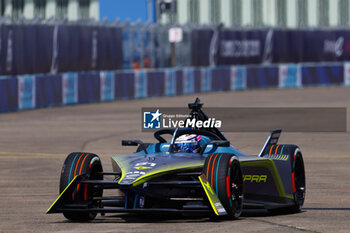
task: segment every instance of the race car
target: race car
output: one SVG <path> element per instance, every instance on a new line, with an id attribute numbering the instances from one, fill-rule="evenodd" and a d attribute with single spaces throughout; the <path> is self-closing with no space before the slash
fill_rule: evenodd
<path id="1" fill-rule="evenodd" d="M 113 172 L 104 172 L 99 156 L 93 153 L 77 152 L 69 154 L 62 167 L 60 181 L 60 195 L 47 211 L 48 214 L 61 213 L 68 219 L 72 221 L 86 221 L 93 220 L 99 212 L 102 216 L 106 213 L 157 213 L 202 214 L 209 217 L 234 219 L 239 217 L 242 212 L 243 208 L 263 208 L 271 211 L 282 210 L 286 212 L 297 212 L 301 210 L 305 197 L 305 172 L 302 154 L 298 146 L 290 144 L 277 144 L 281 130 L 273 130 L 267 139 L 259 155 L 246 155 L 233 146 L 218 128 L 193 128 L 160 129 L 154 133 L 156 143 L 144 143 L 139 140 L 122 140 L 122 146 L 139 146 L 134 154 L 112 156 L 112 163 Z M 188 120 L 203 121 L 208 120 L 208 116 L 201 110 L 203 105 L 197 97 L 196 102 L 188 104 L 190 111 Z M 102 195 L 105 189 L 116 189 L 114 195 L 110 196 Z M 171 138 L 169 142 L 165 139 L 164 134 Z"/>

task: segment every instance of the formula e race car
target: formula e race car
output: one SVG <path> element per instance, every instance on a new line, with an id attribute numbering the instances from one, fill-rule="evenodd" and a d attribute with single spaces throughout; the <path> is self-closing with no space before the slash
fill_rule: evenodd
<path id="1" fill-rule="evenodd" d="M 96 154 L 79 152 L 69 154 L 62 167 L 60 182 L 60 195 L 47 211 L 48 214 L 55 213 L 62 213 L 68 219 L 72 221 L 84 221 L 93 220 L 97 214 L 130 212 L 135 213 L 162 213 L 201 214 L 212 217 L 238 218 L 242 212 L 243 208 L 263 208 L 271 211 L 280 210 L 287 212 L 299 212 L 305 200 L 305 179 L 304 164 L 302 154 L 298 146 L 289 144 L 277 144 L 281 130 L 273 130 L 258 156 L 246 155 L 235 148 L 230 143 L 216 127 L 210 128 L 188 128 L 162 129 L 155 132 L 154 136 L 158 143 L 144 143 L 139 140 L 122 140 L 122 146 L 138 146 L 136 153 L 124 155 L 112 156 L 112 162 L 113 172 L 104 172 L 100 159 Z M 203 121 L 208 120 L 208 116 L 201 110 L 203 104 L 197 98 L 195 102 L 189 104 L 190 112 L 188 120 Z M 117 189 L 113 196 L 104 196 L 102 192 L 107 189 Z M 171 137 L 170 143 L 164 138 L 166 134 Z M 103 179 L 110 176 L 112 179 Z"/>

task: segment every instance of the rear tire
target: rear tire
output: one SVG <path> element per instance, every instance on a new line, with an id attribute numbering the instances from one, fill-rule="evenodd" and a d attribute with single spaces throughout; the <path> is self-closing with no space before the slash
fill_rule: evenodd
<path id="1" fill-rule="evenodd" d="M 292 171 L 292 189 L 294 200 L 295 205 L 288 208 L 279 209 L 275 210 L 270 210 L 270 212 L 275 213 L 295 213 L 300 212 L 302 207 L 304 203 L 306 191 L 305 172 L 304 163 L 301 151 L 299 147 L 295 145 L 289 144 L 281 145 L 277 148 L 281 148 L 278 154 L 288 155 L 290 159 Z M 294 179 L 293 177 L 294 173 Z"/>
<path id="2" fill-rule="evenodd" d="M 238 159 L 235 155 L 231 154 L 213 154 L 208 156 L 205 162 L 203 169 L 203 174 L 205 174 L 211 186 L 216 193 L 230 218 L 238 218 L 242 212 L 243 206 L 243 181 L 242 170 Z"/>
<path id="3" fill-rule="evenodd" d="M 103 172 L 102 165 L 100 159 L 97 155 L 90 153 L 84 153 L 78 152 L 76 153 L 72 153 L 68 155 L 63 165 L 61 173 L 60 182 L 60 194 L 72 180 L 76 175 L 86 174 L 86 179 L 97 180 L 103 180 L 103 175 L 95 173 L 99 172 Z M 67 195 L 64 201 L 64 203 L 70 204 L 78 202 L 87 202 L 85 201 L 93 202 L 93 197 L 102 196 L 102 189 L 97 189 L 88 184 L 82 185 L 78 185 L 73 191 L 71 195 Z M 92 220 L 96 217 L 97 213 L 64 212 L 63 214 L 68 220 L 75 221 L 87 221 Z M 97 203 L 94 203 L 93 206 L 97 206 Z"/>

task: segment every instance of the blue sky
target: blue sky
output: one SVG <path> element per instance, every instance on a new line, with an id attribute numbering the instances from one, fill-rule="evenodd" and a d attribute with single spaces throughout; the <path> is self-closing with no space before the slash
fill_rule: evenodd
<path id="1" fill-rule="evenodd" d="M 109 20 L 114 20 L 115 18 L 119 18 L 124 21 L 128 18 L 130 18 L 132 23 L 133 22 L 137 21 L 135 20 L 141 19 L 143 23 L 147 21 L 147 0 L 100 0 L 100 17 L 101 19 L 105 17 Z"/>

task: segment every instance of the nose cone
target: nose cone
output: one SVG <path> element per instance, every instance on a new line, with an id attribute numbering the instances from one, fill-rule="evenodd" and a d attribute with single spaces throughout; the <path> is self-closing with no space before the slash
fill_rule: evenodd
<path id="1" fill-rule="evenodd" d="M 159 153 L 151 155 L 143 156 L 145 155 L 134 154 L 119 156 L 112 157 L 113 162 L 117 164 L 120 169 L 122 173 L 122 177 L 119 181 L 119 184 L 126 185 L 131 185 L 136 186 L 145 182 L 148 180 L 158 176 L 170 173 L 175 173 L 184 170 L 188 170 L 202 168 L 204 164 L 204 159 L 194 154 L 178 154 Z"/>

